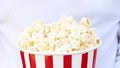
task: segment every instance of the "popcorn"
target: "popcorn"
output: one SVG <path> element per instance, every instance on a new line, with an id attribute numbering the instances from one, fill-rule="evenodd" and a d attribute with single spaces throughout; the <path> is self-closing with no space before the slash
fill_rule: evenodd
<path id="1" fill-rule="evenodd" d="M 65 16 L 61 18 L 60 21 L 59 21 L 55 23 L 49 24 L 45 24 L 41 21 L 37 21 L 33 22 L 32 26 L 30 26 L 22 30 L 19 38 L 19 42 L 18 45 L 22 48 L 28 50 L 39 52 L 69 52 L 85 50 L 89 48 L 91 48 L 95 46 L 99 45 L 101 40 L 100 39 L 96 34 L 94 29 L 92 27 L 91 29 L 91 24 L 88 18 L 82 18 L 80 22 L 81 23 L 77 23 L 72 17 L 67 17 Z"/>

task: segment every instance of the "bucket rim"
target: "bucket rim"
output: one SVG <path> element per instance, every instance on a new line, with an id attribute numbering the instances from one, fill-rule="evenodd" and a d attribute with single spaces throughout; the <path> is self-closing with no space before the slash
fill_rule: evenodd
<path id="1" fill-rule="evenodd" d="M 96 49 L 100 46 L 101 42 L 99 44 L 93 47 L 89 48 L 85 50 L 79 51 L 67 52 L 37 52 L 29 50 L 24 49 L 18 46 L 16 46 L 20 51 L 31 54 L 46 55 L 68 55 L 79 54 L 83 54 L 91 51 Z"/>

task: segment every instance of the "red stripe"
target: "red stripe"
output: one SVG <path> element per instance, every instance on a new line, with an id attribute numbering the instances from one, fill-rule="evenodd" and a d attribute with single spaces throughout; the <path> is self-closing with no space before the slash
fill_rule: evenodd
<path id="1" fill-rule="evenodd" d="M 70 55 L 65 55 L 64 58 L 64 68 L 72 68 L 72 56 Z"/>
<path id="2" fill-rule="evenodd" d="M 35 55 L 33 54 L 29 54 L 30 67 L 31 68 L 36 68 L 36 66 Z"/>
<path id="3" fill-rule="evenodd" d="M 97 53 L 97 49 L 96 50 L 95 48 L 94 53 L 93 59 L 92 68 L 95 68 L 96 59 Z"/>
<path id="4" fill-rule="evenodd" d="M 88 53 L 84 53 L 86 54 L 82 54 L 82 63 L 81 68 L 87 68 L 88 55 Z"/>
<path id="5" fill-rule="evenodd" d="M 44 57 L 45 59 L 45 68 L 53 68 L 53 56 L 46 56 Z"/>
<path id="6" fill-rule="evenodd" d="M 26 68 L 25 60 L 24 56 L 24 52 L 20 51 L 21 58 L 22 62 L 23 68 Z"/>

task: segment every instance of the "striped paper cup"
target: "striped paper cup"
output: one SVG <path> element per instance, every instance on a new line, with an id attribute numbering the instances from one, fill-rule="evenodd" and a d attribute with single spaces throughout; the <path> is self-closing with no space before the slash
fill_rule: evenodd
<path id="1" fill-rule="evenodd" d="M 29 52 L 31 51 L 24 50 L 20 48 L 19 47 L 20 51 L 20 54 L 22 62 L 23 68 L 95 68 L 96 60 L 97 56 L 96 58 L 97 53 L 97 49 L 99 45 L 98 46 L 91 48 L 87 49 L 87 50 L 75 52 L 67 53 L 52 53 L 48 52 L 47 54 L 47 52 L 43 53 Z"/>

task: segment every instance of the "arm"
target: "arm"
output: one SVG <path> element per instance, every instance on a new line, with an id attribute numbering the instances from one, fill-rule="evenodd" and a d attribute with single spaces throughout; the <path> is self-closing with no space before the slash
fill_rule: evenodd
<path id="1" fill-rule="evenodd" d="M 117 32 L 118 38 L 118 47 L 116 56 L 116 60 L 115 63 L 114 68 L 119 68 L 120 66 L 120 22 L 119 20 L 118 27 L 118 34 Z"/>

